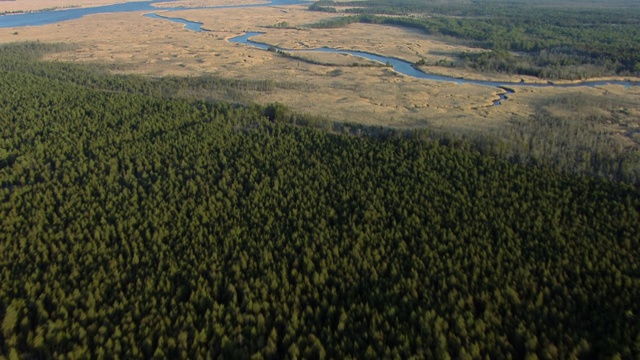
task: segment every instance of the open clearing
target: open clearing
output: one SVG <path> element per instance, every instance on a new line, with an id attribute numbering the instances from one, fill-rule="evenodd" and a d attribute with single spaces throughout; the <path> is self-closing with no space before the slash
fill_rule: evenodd
<path id="1" fill-rule="evenodd" d="M 48 9 L 58 9 L 84 7 L 93 7 L 127 2 L 140 1 L 144 0 L 134 0 L 130 1 L 124 0 L 5 0 L 0 2 L 0 13 L 20 12 L 37 11 Z"/>
<path id="2" fill-rule="evenodd" d="M 365 24 L 354 24 L 338 29 L 305 29 L 301 26 L 339 15 L 307 11 L 305 6 L 237 8 L 176 11 L 167 15 L 203 23 L 208 32 L 198 33 L 184 29 L 180 24 L 144 17 L 141 12 L 94 15 L 77 20 L 36 27 L 0 30 L 0 43 L 34 40 L 49 42 L 65 42 L 80 45 L 75 51 L 51 55 L 56 60 L 118 64 L 119 71 L 157 76 L 169 75 L 190 76 L 209 74 L 224 78 L 247 79 L 268 79 L 296 84 L 290 89 L 251 93 L 251 100 L 259 103 L 280 102 L 299 112 L 327 117 L 334 120 L 397 127 L 416 127 L 433 126 L 447 130 L 463 129 L 472 131 L 502 125 L 514 116 L 526 116 L 537 110 L 535 106 L 546 98 L 571 93 L 600 97 L 624 98 L 628 107 L 618 112 L 621 133 L 638 126 L 640 109 L 640 89 L 611 86 L 596 88 L 552 89 L 521 88 L 499 107 L 491 106 L 502 90 L 497 88 L 413 79 L 396 73 L 391 68 L 352 66 L 366 64 L 368 60 L 338 54 L 296 53 L 297 56 L 331 65 L 318 65 L 237 44 L 228 43 L 227 39 L 249 31 L 265 32 L 255 40 L 281 47 L 300 50 L 325 46 L 371 52 L 404 59 L 413 62 L 424 59 L 430 62 L 442 59 L 451 60 L 454 53 L 483 50 L 455 45 L 429 37 L 417 31 L 388 26 Z M 519 81 L 521 77 L 498 76 L 474 73 L 456 69 L 424 67 L 426 71 L 467 78 Z M 171 5 L 198 6 L 228 5 L 230 1 L 185 0 Z M 268 27 L 285 21 L 291 28 L 281 29 Z"/>

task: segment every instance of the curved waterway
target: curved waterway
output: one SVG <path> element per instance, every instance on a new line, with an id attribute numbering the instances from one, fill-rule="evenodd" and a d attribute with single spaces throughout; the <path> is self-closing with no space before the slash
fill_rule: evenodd
<path id="1" fill-rule="evenodd" d="M 264 34 L 259 32 L 248 32 L 243 35 L 231 38 L 229 42 L 242 44 L 265 50 L 271 49 L 286 52 L 319 52 L 345 54 L 356 56 L 381 63 L 391 65 L 396 72 L 412 77 L 426 80 L 455 83 L 460 85 L 467 84 L 501 88 L 505 93 L 499 95 L 499 99 L 494 101 L 494 105 L 500 105 L 502 101 L 507 100 L 507 95 L 514 92 L 516 87 L 535 87 L 539 88 L 552 87 L 560 88 L 593 87 L 607 85 L 621 85 L 626 87 L 639 86 L 640 82 L 627 80 L 619 81 L 612 80 L 596 81 L 590 81 L 562 84 L 487 81 L 457 78 L 426 73 L 418 69 L 411 63 L 404 60 L 371 53 L 359 51 L 336 49 L 326 47 L 300 50 L 278 48 L 249 39 Z M 165 8 L 156 8 L 153 4 L 168 1 L 166 0 L 153 0 L 145 2 L 132 2 L 89 8 L 76 8 L 61 10 L 15 14 L 0 16 L 0 28 L 45 25 L 79 18 L 83 16 L 93 14 L 144 11 L 150 11 L 144 16 L 180 23 L 190 30 L 200 32 L 207 31 L 202 28 L 202 23 L 190 21 L 182 18 L 158 15 L 161 10 L 163 14 L 170 14 L 171 12 L 186 9 L 181 7 Z M 269 3 L 261 4 L 222 6 L 194 8 L 188 10 L 227 8 L 235 8 L 302 4 L 302 0 L 274 0 Z"/>
<path id="2" fill-rule="evenodd" d="M 227 8 L 250 7 L 270 6 L 281 5 L 294 5 L 304 3 L 300 0 L 274 0 L 268 3 L 263 4 L 235 5 L 203 7 L 192 8 L 178 7 L 171 7 L 161 8 L 152 6 L 157 3 L 168 3 L 175 0 L 152 0 L 148 1 L 135 1 L 103 6 L 80 8 L 70 8 L 54 10 L 38 11 L 10 14 L 0 15 L 0 28 L 15 28 L 19 27 L 47 25 L 80 18 L 87 15 L 97 14 L 130 12 L 141 11 L 168 11 L 189 10 Z"/>
<path id="3" fill-rule="evenodd" d="M 295 49 L 283 49 L 249 39 L 264 34 L 260 32 L 249 32 L 229 39 L 229 42 L 243 44 L 264 50 L 274 50 L 293 53 L 294 52 L 319 52 L 343 54 L 347 54 L 364 58 L 384 64 L 388 64 L 392 66 L 395 71 L 411 77 L 435 81 L 456 83 L 457 85 L 468 84 L 500 88 L 506 92 L 499 95 L 499 99 L 493 101 L 494 106 L 501 105 L 502 102 L 508 99 L 508 95 L 515 92 L 514 87 L 535 87 L 539 88 L 552 87 L 560 88 L 593 87 L 607 85 L 622 85 L 629 89 L 632 86 L 640 86 L 640 82 L 625 80 L 618 81 L 614 80 L 590 81 L 563 84 L 541 83 L 507 82 L 486 81 L 480 80 L 464 79 L 426 73 L 418 69 L 411 63 L 404 60 L 361 51 L 344 50 L 325 47 L 320 48 L 299 50 Z M 205 31 L 198 24 L 182 19 L 169 19 L 181 23 L 195 31 Z"/>
<path id="4" fill-rule="evenodd" d="M 625 80 L 617 81 L 613 80 L 593 81 L 588 81 L 564 84 L 542 83 L 506 82 L 487 81 L 457 78 L 426 73 L 418 69 L 411 63 L 404 60 L 361 51 L 344 50 L 325 47 L 313 49 L 295 50 L 297 49 L 284 49 L 273 47 L 277 50 L 285 52 L 323 52 L 330 53 L 347 54 L 364 58 L 393 66 L 394 70 L 405 75 L 417 78 L 438 81 L 451 82 L 459 84 L 470 84 L 502 88 L 509 87 L 538 87 L 542 88 L 547 87 L 568 88 L 589 86 L 590 87 L 615 84 L 627 87 L 635 86 L 639 86 L 640 82 Z M 272 46 L 249 39 L 253 37 L 264 34 L 260 32 L 248 32 L 243 35 L 228 39 L 230 42 L 243 44 L 266 50 Z M 183 23 L 187 22 L 183 19 L 179 19 Z"/>
<path id="5" fill-rule="evenodd" d="M 129 2 L 102 6 L 82 8 L 72 8 L 56 10 L 38 11 L 4 15 L 0 17 L 0 28 L 5 28 L 46 25 L 71 20 L 78 19 L 86 15 L 109 13 L 116 13 L 140 11 L 157 11 L 160 9 L 152 5 L 156 3 L 167 2 L 162 0 L 154 0 L 145 2 Z M 169 10 L 177 10 L 177 8 L 170 8 Z"/>

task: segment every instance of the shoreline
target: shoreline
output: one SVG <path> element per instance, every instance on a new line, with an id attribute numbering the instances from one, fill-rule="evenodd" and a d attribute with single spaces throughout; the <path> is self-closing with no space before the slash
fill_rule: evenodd
<path id="1" fill-rule="evenodd" d="M 167 8 L 181 8 L 185 10 L 190 10 L 194 9 L 211 7 L 230 6 L 262 5 L 267 5 L 270 1 L 268 0 L 167 0 L 152 4 L 152 7 L 156 8 L 159 10 L 163 10 Z"/>
<path id="2" fill-rule="evenodd" d="M 513 85 L 524 84 L 555 85 L 561 86 L 578 84 L 588 82 L 605 82 L 609 81 L 616 82 L 623 82 L 640 83 L 640 77 L 630 76 L 615 76 L 617 75 L 608 76 L 594 77 L 576 80 L 562 79 L 546 79 L 529 76 L 513 74 L 489 73 L 485 73 L 475 72 L 469 69 L 455 68 L 446 68 L 435 66 L 416 66 L 416 69 L 431 74 L 450 77 L 462 80 L 482 81 L 493 82 L 504 82 Z"/>
<path id="3" fill-rule="evenodd" d="M 306 49 L 324 46 L 355 49 L 413 62 L 434 52 L 464 51 L 465 49 L 429 39 L 401 29 L 357 24 L 338 30 L 301 31 L 294 29 L 266 29 L 270 25 L 286 21 L 293 26 L 315 22 L 330 15 L 307 12 L 302 6 L 256 7 L 197 10 L 185 9 L 177 13 L 161 15 L 182 18 L 201 23 L 208 32 L 197 34 L 169 21 L 154 20 L 143 16 L 148 11 L 90 15 L 80 19 L 41 26 L 8 29 L 0 33 L 0 43 L 31 40 L 76 43 L 79 47 L 72 51 L 48 55 L 46 60 L 114 64 L 114 72 L 153 76 L 191 76 L 206 75 L 242 81 L 270 81 L 287 85 L 275 91 L 249 91 L 245 94 L 230 94 L 228 100 L 261 103 L 280 102 L 308 114 L 375 126 L 414 127 L 431 126 L 471 130 L 503 127 L 512 117 L 524 118 L 536 112 L 539 105 L 561 95 L 599 98 L 605 96 L 625 102 L 624 112 L 618 114 L 620 123 L 634 124 L 639 105 L 640 87 L 624 88 L 620 86 L 589 88 L 522 88 L 499 107 L 491 106 L 504 90 L 480 86 L 418 80 L 398 74 L 385 67 L 339 66 L 354 63 L 342 55 L 318 53 L 324 62 L 335 62 L 334 67 L 319 66 L 239 45 L 230 44 L 225 40 L 248 31 L 268 31 L 258 40 L 281 47 Z M 468 79 L 493 76 L 486 74 L 474 74 L 463 69 L 451 69 L 450 75 Z M 615 127 L 615 131 L 628 131 L 628 127 Z M 449 69 L 432 68 L 434 73 Z M 521 77 L 510 77 L 517 82 Z"/>
<path id="4" fill-rule="evenodd" d="M 82 2 L 78 0 L 32 0 L 27 2 L 15 0 L 17 1 L 0 1 L 0 16 L 19 14 L 36 13 L 48 11 L 57 11 L 70 9 L 98 7 L 130 2 L 143 2 L 149 0 L 91 0 Z"/>

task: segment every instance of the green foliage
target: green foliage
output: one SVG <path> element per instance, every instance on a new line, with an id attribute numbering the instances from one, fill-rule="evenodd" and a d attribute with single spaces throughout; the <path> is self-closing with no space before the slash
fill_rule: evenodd
<path id="1" fill-rule="evenodd" d="M 433 129 L 426 131 L 422 136 L 428 139 L 450 143 L 456 141 L 489 156 L 497 156 L 515 163 L 551 167 L 567 173 L 592 176 L 631 183 L 640 183 L 640 152 L 637 142 L 620 141 L 619 132 L 610 128 L 629 129 L 635 120 L 627 111 L 636 107 L 637 102 L 613 95 L 604 97 L 581 94 L 559 95 L 555 94 L 547 99 L 532 103 L 535 109 L 534 114 L 526 117 L 515 116 L 500 127 L 478 130 L 460 130 L 449 132 Z"/>
<path id="2" fill-rule="evenodd" d="M 465 66 L 484 71 L 493 71 L 536 76 L 552 79 L 575 79 L 611 75 L 640 75 L 636 65 L 640 60 L 640 8 L 637 3 L 616 1 L 605 6 L 589 4 L 577 6 L 573 3 L 477 0 L 470 4 L 462 1 L 442 2 L 428 2 L 413 0 L 368 0 L 337 3 L 333 6 L 346 7 L 340 12 L 359 15 L 334 18 L 312 25 L 316 27 L 338 27 L 358 22 L 402 26 L 418 29 L 428 34 L 442 35 L 488 49 L 494 52 L 475 55 L 461 54 L 456 66 Z M 505 57 L 506 51 L 515 52 L 518 56 Z M 322 11 L 322 7 L 314 3 L 315 10 Z M 338 12 L 337 8 L 331 8 L 330 12 Z"/>
<path id="3" fill-rule="evenodd" d="M 87 72 L 85 68 L 55 63 L 12 61 L 11 47 L 0 48 L 0 66 L 0 146 L 17 159 L 0 170 L 0 312 L 3 316 L 0 356 L 12 358 L 381 358 L 499 358 L 638 357 L 640 279 L 638 273 L 640 218 L 640 191 L 637 186 L 566 175 L 546 167 L 525 167 L 473 152 L 464 144 L 441 144 L 382 128 L 342 135 L 300 124 L 314 120 L 298 116 L 279 104 L 245 107 L 160 96 L 142 79 Z"/>
<path id="4" fill-rule="evenodd" d="M 308 7 L 308 9 L 312 11 L 333 12 L 334 14 L 338 10 L 334 7 L 335 3 L 333 0 L 321 0 L 315 2 Z"/>
<path id="5" fill-rule="evenodd" d="M 287 21 L 280 21 L 282 22 L 278 22 L 271 26 L 268 27 L 272 28 L 291 28 Z"/>
<path id="6" fill-rule="evenodd" d="M 10 337 L 14 331 L 16 325 L 18 321 L 19 311 L 18 306 L 14 304 L 10 304 L 5 310 L 3 319 L 2 324 L 2 332 L 5 337 Z"/>

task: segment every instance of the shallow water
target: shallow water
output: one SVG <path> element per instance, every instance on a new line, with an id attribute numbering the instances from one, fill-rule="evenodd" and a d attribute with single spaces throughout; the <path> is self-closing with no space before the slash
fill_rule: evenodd
<path id="1" fill-rule="evenodd" d="M 624 81 L 587 81 L 568 84 L 509 82 L 486 81 L 465 79 L 426 73 L 418 69 L 410 62 L 395 58 L 366 52 L 346 50 L 341 50 L 324 47 L 323 48 L 299 50 L 272 48 L 276 50 L 290 53 L 297 52 L 319 52 L 347 54 L 364 58 L 391 66 L 396 72 L 416 78 L 435 81 L 455 83 L 460 85 L 469 84 L 500 88 L 506 92 L 499 95 L 499 99 L 493 101 L 494 105 L 499 105 L 508 99 L 507 94 L 515 92 L 514 88 L 521 87 L 554 87 L 558 88 L 591 87 L 606 85 L 622 85 L 628 88 L 640 85 L 640 82 Z M 171 8 L 158 8 L 151 5 L 160 2 L 166 2 L 166 0 L 155 0 L 146 2 L 133 2 L 89 8 L 79 8 L 8 15 L 0 16 L 0 28 L 45 25 L 80 18 L 86 15 L 95 14 L 140 11 L 151 11 L 143 16 L 166 20 L 183 24 L 186 29 L 199 32 L 206 31 L 202 29 L 202 23 L 191 21 L 181 18 L 159 15 L 155 11 L 161 11 L 165 14 L 184 9 L 179 7 Z M 259 32 L 249 32 L 228 40 L 233 43 L 239 43 L 268 51 L 272 46 L 249 39 L 264 34 Z M 256 7 L 264 6 L 302 4 L 301 0 L 275 0 L 267 4 L 262 4 L 193 8 L 189 10 L 219 8 Z"/>
<path id="2" fill-rule="evenodd" d="M 5 28 L 46 25 L 64 21 L 78 19 L 86 15 L 110 13 L 115 13 L 139 11 L 170 11 L 185 10 L 185 8 L 178 7 L 162 8 L 154 7 L 153 3 L 165 3 L 172 0 L 152 0 L 150 1 L 140 1 L 101 6 L 84 8 L 76 8 L 30 12 L 4 15 L 0 16 L 0 28 Z M 267 4 L 240 5 L 232 6 L 221 6 L 194 8 L 189 8 L 190 10 L 195 9 L 220 8 L 249 7 L 269 6 L 278 5 L 291 5 L 304 3 L 299 0 L 274 0 Z"/>
<path id="3" fill-rule="evenodd" d="M 543 88 L 547 87 L 566 88 L 582 87 L 586 86 L 590 87 L 606 85 L 622 85 L 629 89 L 632 86 L 639 86 L 640 82 L 634 82 L 626 80 L 622 81 L 587 81 L 568 84 L 555 84 L 549 83 L 545 84 L 517 82 L 503 82 L 474 80 L 457 78 L 426 73 L 418 69 L 411 63 L 407 61 L 399 59 L 366 52 L 334 49 L 323 47 L 323 48 L 299 50 L 292 50 L 276 48 L 274 49 L 285 52 L 322 52 L 344 54 L 348 54 L 379 62 L 383 64 L 390 64 L 394 70 L 405 75 L 417 78 L 437 81 L 452 82 L 460 85 L 465 84 L 469 84 L 503 88 L 507 93 L 514 93 L 513 87 L 534 87 Z M 249 32 L 249 33 L 229 39 L 230 42 L 239 43 L 267 50 L 270 46 L 250 39 L 250 38 L 264 34 L 259 32 Z M 506 95 L 499 100 L 507 100 Z"/>

